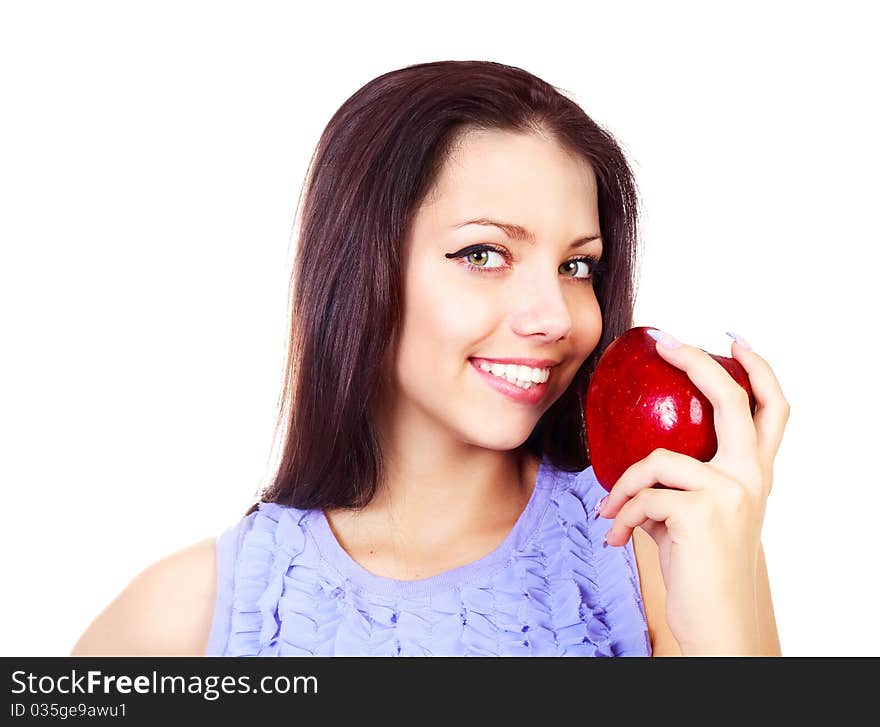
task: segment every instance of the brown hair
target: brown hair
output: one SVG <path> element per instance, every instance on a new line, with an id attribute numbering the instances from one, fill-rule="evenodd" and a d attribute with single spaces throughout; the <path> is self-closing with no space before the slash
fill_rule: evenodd
<path id="1" fill-rule="evenodd" d="M 638 197 L 634 178 L 621 149 L 611 134 L 593 122 L 577 104 L 551 85 L 519 68 L 484 61 L 446 61 L 412 65 L 374 78 L 350 97 L 331 118 L 318 143 L 307 174 L 291 285 L 290 338 L 277 426 L 287 420 L 280 462 L 261 500 L 300 508 L 359 507 L 370 501 L 381 479 L 383 462 L 372 412 L 380 400 L 402 318 L 402 248 L 413 215 L 431 188 L 460 135 L 474 129 L 544 133 L 588 162 L 596 175 L 605 274 L 593 284 L 603 318 L 603 336 L 568 388 L 540 419 L 524 446 L 538 457 L 544 455 L 559 469 L 576 472 L 589 466 L 583 411 L 585 392 L 599 356 L 616 337 L 632 326 L 638 252 Z M 347 253 L 342 265 L 339 252 Z"/>

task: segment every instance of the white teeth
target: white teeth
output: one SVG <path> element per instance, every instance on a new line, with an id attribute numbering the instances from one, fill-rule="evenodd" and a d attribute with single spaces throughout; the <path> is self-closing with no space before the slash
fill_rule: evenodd
<path id="1" fill-rule="evenodd" d="M 511 381 L 508 379 L 510 382 L 519 387 L 528 390 L 533 384 L 533 382 L 525 381 L 518 379 Z"/>
<path id="2" fill-rule="evenodd" d="M 480 361 L 478 363 L 480 368 L 525 389 L 532 388 L 530 387 L 548 381 L 550 369 L 534 369 L 528 366 L 512 364 L 503 364 L 494 362 Z"/>

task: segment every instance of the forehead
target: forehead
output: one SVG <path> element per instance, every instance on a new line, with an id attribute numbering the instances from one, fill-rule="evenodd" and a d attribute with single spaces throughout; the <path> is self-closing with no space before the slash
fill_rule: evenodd
<path id="1" fill-rule="evenodd" d="M 587 161 L 565 149 L 555 141 L 537 133 L 519 133 L 481 130 L 468 132 L 460 137 L 454 146 L 421 210 L 439 222 L 453 223 L 480 216 L 495 217 L 517 221 L 524 219 L 541 229 L 557 229 L 561 222 L 578 228 L 598 225 L 597 192 L 595 174 Z"/>

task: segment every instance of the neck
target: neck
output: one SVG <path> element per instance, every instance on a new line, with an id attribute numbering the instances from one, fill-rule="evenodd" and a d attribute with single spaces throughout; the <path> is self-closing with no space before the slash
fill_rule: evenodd
<path id="1" fill-rule="evenodd" d="M 530 495 L 533 483 L 527 482 L 525 458 L 522 453 L 490 450 L 472 446 L 463 446 L 454 451 L 437 448 L 411 448 L 407 456 L 388 456 L 384 478 L 371 505 L 374 512 L 382 514 L 392 528 L 404 534 L 439 540 L 452 536 L 456 533 L 484 527 L 496 527 L 517 519 Z"/>
<path id="2" fill-rule="evenodd" d="M 510 530 L 523 511 L 533 491 L 539 462 L 522 446 L 509 450 L 489 449 L 463 440 L 417 410 L 398 411 L 389 406 L 380 411 L 377 422 L 383 458 L 383 477 L 371 502 L 360 510 L 338 513 L 335 522 L 341 526 L 344 518 L 351 535 L 357 534 L 374 541 L 385 540 L 401 550 L 431 550 L 479 535 L 491 537 Z"/>

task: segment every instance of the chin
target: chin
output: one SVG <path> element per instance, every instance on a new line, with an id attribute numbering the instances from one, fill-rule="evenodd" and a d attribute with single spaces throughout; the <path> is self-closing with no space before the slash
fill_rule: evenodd
<path id="1" fill-rule="evenodd" d="M 474 432 L 474 436 L 467 438 L 471 443 L 482 448 L 498 451 L 509 451 L 517 449 L 524 445 L 534 428 L 534 424 L 531 428 L 517 429 L 509 425 L 498 431 L 492 431 L 484 429 L 478 432 Z"/>

